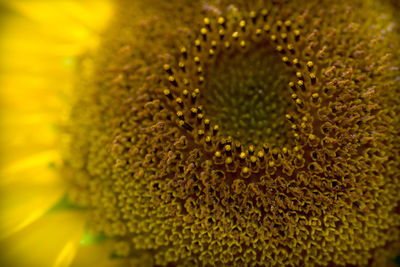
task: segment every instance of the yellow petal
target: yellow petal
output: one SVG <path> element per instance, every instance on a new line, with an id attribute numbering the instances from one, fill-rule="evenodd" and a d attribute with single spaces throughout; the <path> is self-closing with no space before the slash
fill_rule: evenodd
<path id="1" fill-rule="evenodd" d="M 26 158 L 9 165 L 8 168 L 2 170 L 0 177 L 0 193 L 1 197 L 0 206 L 0 240 L 22 229 L 34 221 L 42 215 L 62 197 L 66 189 L 55 168 L 50 166 L 50 163 L 56 159 L 54 152 L 50 151 L 35 156 Z"/>
<path id="2" fill-rule="evenodd" d="M 68 94 L 73 84 L 75 58 L 98 42 L 99 34 L 111 16 L 112 10 L 111 1 L 86 1 L 76 0 L 46 1 L 36 0 L 34 1 L 3 1 L 0 6 L 3 6 L 1 15 L 6 27 L 2 27 L 0 42 L 0 105 L 1 109 L 0 128 L 0 146 L 2 151 L 0 161 L 1 166 L 8 166 L 21 159 L 32 157 L 49 149 L 56 147 L 58 141 L 54 129 L 67 115 Z"/>
<path id="3" fill-rule="evenodd" d="M 8 164 L 3 166 L 1 170 L 0 177 L 0 187 L 11 182 L 18 182 L 27 184 L 41 182 L 53 181 L 56 179 L 55 175 L 55 171 L 48 166 L 52 163 L 59 162 L 60 158 L 59 152 L 55 150 L 49 150 L 39 153 L 35 153 L 31 156 L 24 157 L 20 157 L 16 160 Z M 37 175 L 34 174 L 38 171 L 44 172 Z M 28 175 L 29 179 L 26 178 L 28 174 L 34 176 L 29 176 Z M 42 174 L 46 173 L 46 175 Z"/>
<path id="4" fill-rule="evenodd" d="M 76 231 L 76 222 L 69 219 L 70 215 L 62 215 L 63 219 L 59 219 L 51 214 L 45 214 L 61 197 L 65 192 L 65 187 L 56 171 L 48 166 L 59 161 L 58 143 L 60 139 L 54 125 L 59 125 L 66 115 L 69 90 L 73 85 L 75 57 L 98 44 L 98 36 L 111 14 L 111 2 L 101 0 L 95 1 L 73 0 L 47 1 L 1 1 L 1 19 L 5 22 L 0 34 L 0 106 L 1 110 L 0 127 L 0 253 L 0 266 L 67 266 L 73 259 L 77 244 L 72 230 Z"/>
<path id="5" fill-rule="evenodd" d="M 84 213 L 77 211 L 60 211 L 47 214 L 29 226 L 15 234 L 0 242 L 1 254 L 0 254 L 2 266 L 16 266 L 20 267 L 29 266 L 36 266 L 40 267 L 53 266 L 69 266 L 75 255 L 79 245 L 79 241 L 83 231 L 85 219 Z"/>
<path id="6" fill-rule="evenodd" d="M 21 15 L 24 19 L 18 18 L 12 25 L 5 30 L 16 29 L 25 29 L 25 31 L 15 31 L 9 33 L 14 41 L 14 46 L 9 48 L 19 52 L 24 51 L 37 52 L 41 54 L 48 52 L 52 53 L 57 51 L 64 55 L 69 54 L 76 54 L 83 49 L 91 47 L 97 44 L 97 39 L 94 33 L 100 31 L 106 24 L 111 14 L 110 1 L 77 1 L 62 1 L 31 1 L 8 1 L 6 4 L 10 9 Z M 47 44 L 47 40 L 52 40 L 53 46 L 49 52 L 42 46 Z M 26 45 L 27 41 L 30 45 Z"/>

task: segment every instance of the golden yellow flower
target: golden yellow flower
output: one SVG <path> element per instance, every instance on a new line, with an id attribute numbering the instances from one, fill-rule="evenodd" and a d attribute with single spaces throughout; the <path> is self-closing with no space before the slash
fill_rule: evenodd
<path id="1" fill-rule="evenodd" d="M 213 0 L 198 2 L 188 0 L 166 1 L 136 1 L 120 0 L 112 13 L 112 5 L 106 1 L 82 2 L 8 2 L 3 9 L 6 25 L 2 34 L 1 126 L 4 156 L 0 183 L 1 203 L 1 262 L 8 266 L 105 266 L 109 264 L 125 266 L 264 266 L 390 265 L 400 249 L 400 120 L 400 36 L 393 1 L 378 3 L 374 1 L 242 1 Z M 106 29 L 100 40 L 99 34 L 105 25 Z"/>
<path id="2" fill-rule="evenodd" d="M 77 251 L 84 232 L 84 217 L 81 212 L 70 209 L 53 208 L 63 199 L 66 192 L 66 185 L 61 176 L 60 168 L 61 162 L 60 144 L 62 140 L 60 133 L 69 109 L 70 95 L 73 85 L 78 57 L 97 46 L 99 42 L 99 34 L 106 25 L 112 13 L 112 4 L 108 1 L 1 1 L 0 8 L 1 31 L 0 36 L 0 141 L 1 150 L 0 205 L 0 266 L 66 266 L 73 262 L 77 266 L 87 266 L 91 257 L 93 264 L 109 258 L 91 248 L 83 247 L 83 251 L 88 250 L 86 256 Z"/>

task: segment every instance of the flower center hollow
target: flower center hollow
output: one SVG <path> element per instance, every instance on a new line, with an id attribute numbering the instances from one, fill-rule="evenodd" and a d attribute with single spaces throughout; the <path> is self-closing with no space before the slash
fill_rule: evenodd
<path id="1" fill-rule="evenodd" d="M 287 136 L 290 131 L 286 123 L 285 118 L 289 105 L 290 96 L 287 87 L 289 74 L 281 60 L 269 46 L 260 46 L 230 58 L 226 57 L 219 58 L 213 66 L 209 68 L 207 89 L 204 104 L 207 114 L 220 126 L 222 135 L 231 136 L 244 144 L 261 144 L 266 142 L 276 145 L 287 143 Z"/>

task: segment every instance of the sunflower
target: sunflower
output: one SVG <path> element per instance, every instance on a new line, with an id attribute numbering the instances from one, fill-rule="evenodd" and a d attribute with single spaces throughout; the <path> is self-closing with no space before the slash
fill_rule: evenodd
<path id="1" fill-rule="evenodd" d="M 400 152 L 400 112 L 399 29 L 394 1 L 378 3 L 371 1 L 254 1 L 137 1 L 120 0 L 113 5 L 105 1 L 7 2 L 1 6 L 5 26 L 2 31 L 1 129 L 3 150 L 1 181 L 1 263 L 7 266 L 227 266 L 265 266 L 390 265 L 400 250 Z"/>

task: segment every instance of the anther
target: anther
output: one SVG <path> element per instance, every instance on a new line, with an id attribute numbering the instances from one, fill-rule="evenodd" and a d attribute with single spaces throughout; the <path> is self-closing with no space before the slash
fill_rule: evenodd
<path id="1" fill-rule="evenodd" d="M 239 37 L 239 33 L 238 32 L 234 32 L 232 35 L 232 38 L 236 41 L 237 41 Z"/>
<path id="2" fill-rule="evenodd" d="M 270 31 L 270 26 L 267 24 L 263 26 L 263 28 L 264 32 L 268 34 Z"/>
<path id="3" fill-rule="evenodd" d="M 264 23 L 267 19 L 268 15 L 268 10 L 266 9 L 262 9 L 261 11 L 261 15 L 263 16 Z"/>
<path id="4" fill-rule="evenodd" d="M 225 42 L 225 47 L 228 51 L 229 50 L 231 46 L 230 42 L 226 41 L 228 42 Z"/>
<path id="5" fill-rule="evenodd" d="M 245 47 L 246 49 L 246 43 L 243 39 L 240 43 L 240 47 L 244 49 Z"/>
<path id="6" fill-rule="evenodd" d="M 200 40 L 196 39 L 195 42 L 195 46 L 198 52 L 202 51 L 201 50 L 201 44 Z"/>
<path id="7" fill-rule="evenodd" d="M 169 64 L 164 64 L 163 67 L 166 72 L 170 75 L 174 75 L 173 74 L 172 70 Z"/>
<path id="8" fill-rule="evenodd" d="M 187 51 L 185 47 L 182 47 L 180 50 L 181 53 L 184 58 L 187 59 Z"/>
<path id="9" fill-rule="evenodd" d="M 288 44 L 287 47 L 287 48 L 292 55 L 296 54 L 295 53 L 295 50 L 293 45 L 292 44 Z"/>
<path id="10" fill-rule="evenodd" d="M 257 158 L 255 156 L 251 156 L 250 158 L 250 162 L 253 168 L 254 167 L 255 167 L 257 162 Z"/>
<path id="11" fill-rule="evenodd" d="M 242 151 L 239 155 L 239 159 L 241 163 L 244 163 L 246 158 L 246 154 L 243 152 Z"/>
<path id="12" fill-rule="evenodd" d="M 201 66 L 200 65 L 197 69 L 197 73 L 198 75 L 202 74 L 203 71 Z"/>
<path id="13" fill-rule="evenodd" d="M 193 107 L 194 108 L 191 108 L 190 112 L 191 110 L 191 115 L 194 119 L 197 115 L 197 110 L 198 112 L 197 108 Z"/>
<path id="14" fill-rule="evenodd" d="M 214 49 L 215 50 L 217 46 L 217 43 L 214 39 L 212 42 L 211 40 L 211 45 L 212 49 Z"/>
<path id="15" fill-rule="evenodd" d="M 276 48 L 277 51 L 282 54 L 285 54 L 285 51 L 282 46 L 278 45 Z"/>
<path id="16" fill-rule="evenodd" d="M 226 23 L 225 18 L 221 17 L 219 17 L 217 21 L 219 25 L 221 25 L 224 29 L 226 27 Z"/>
<path id="17" fill-rule="evenodd" d="M 277 32 L 278 31 L 280 31 L 283 24 L 284 23 L 280 20 L 279 19 L 276 23 Z"/>
<path id="18" fill-rule="evenodd" d="M 301 108 L 305 107 L 304 106 L 304 103 L 300 100 L 302 99 L 297 98 L 299 99 L 295 99 L 297 100 L 295 101 L 297 105 Z"/>
<path id="19" fill-rule="evenodd" d="M 277 148 L 273 148 L 271 152 L 274 159 L 277 160 L 279 155 L 279 149 Z"/>
<path id="20" fill-rule="evenodd" d="M 305 131 L 306 131 L 308 127 L 307 123 L 303 122 L 300 124 L 300 127 Z"/>
<path id="21" fill-rule="evenodd" d="M 287 42 L 287 33 L 282 33 L 281 36 L 282 41 L 285 43 Z"/>
<path id="22" fill-rule="evenodd" d="M 200 129 L 200 130 L 197 131 L 198 138 L 200 139 L 204 137 L 204 131 Z"/>
<path id="23" fill-rule="evenodd" d="M 306 87 L 305 89 L 304 81 L 302 80 L 298 80 L 297 83 L 297 85 L 302 89 L 300 90 L 305 91 Z"/>
<path id="24" fill-rule="evenodd" d="M 197 115 L 197 120 L 198 124 L 201 124 L 202 120 L 204 116 L 204 115 L 200 113 L 198 114 Z"/>
<path id="25" fill-rule="evenodd" d="M 252 145 L 250 145 L 248 149 L 248 151 L 249 155 L 253 155 L 255 151 L 254 146 Z"/>
<path id="26" fill-rule="evenodd" d="M 214 157 L 216 161 L 216 163 L 221 163 L 222 157 L 222 155 L 220 151 L 216 151 L 214 155 Z"/>
<path id="27" fill-rule="evenodd" d="M 173 96 L 170 90 L 168 89 L 164 89 L 163 92 L 166 97 L 171 100 L 173 100 Z"/>
<path id="28" fill-rule="evenodd" d="M 213 49 L 209 49 L 209 57 L 212 58 L 214 56 L 215 52 Z"/>
<path id="29" fill-rule="evenodd" d="M 299 42 L 300 36 L 300 30 L 296 29 L 295 31 L 294 29 L 294 35 L 296 43 L 298 40 Z"/>
<path id="30" fill-rule="evenodd" d="M 189 94 L 189 91 L 186 89 L 185 88 L 182 92 L 182 96 L 185 98 L 187 98 Z"/>
<path id="31" fill-rule="evenodd" d="M 200 32 L 204 41 L 207 41 L 207 32 L 208 32 L 206 28 L 201 28 Z"/>
<path id="32" fill-rule="evenodd" d="M 257 17 L 257 13 L 255 11 L 251 11 L 249 15 L 251 19 L 253 24 L 256 24 Z"/>
<path id="33" fill-rule="evenodd" d="M 263 151 L 259 151 L 257 154 L 257 156 L 260 162 L 263 162 L 264 160 L 264 152 Z"/>
<path id="34" fill-rule="evenodd" d="M 183 108 L 184 104 L 183 105 L 183 100 L 182 99 L 178 97 L 179 98 L 175 98 L 177 99 L 175 100 L 178 105 L 182 108 Z"/>
<path id="35" fill-rule="evenodd" d="M 240 152 L 241 152 L 241 146 L 240 142 L 235 142 L 235 151 Z"/>
<path id="36" fill-rule="evenodd" d="M 260 29 L 256 29 L 256 33 L 255 31 L 257 37 L 260 37 L 262 33 L 262 30 Z"/>
<path id="37" fill-rule="evenodd" d="M 304 80 L 303 76 L 301 72 L 296 72 L 296 77 L 300 80 Z"/>
<path id="38" fill-rule="evenodd" d="M 221 151 L 223 149 L 226 143 L 225 140 L 221 139 L 223 140 L 220 140 L 218 144 L 218 147 Z"/>
<path id="39" fill-rule="evenodd" d="M 304 164 L 304 159 L 302 155 L 300 154 L 298 154 L 295 159 L 295 164 L 298 166 L 302 166 L 300 165 Z"/>
<path id="40" fill-rule="evenodd" d="M 282 61 L 288 66 L 292 65 L 291 64 L 288 58 L 289 57 L 284 56 L 286 57 L 282 57 Z"/>
<path id="41" fill-rule="evenodd" d="M 227 157 L 225 160 L 225 164 L 229 166 L 231 168 L 234 166 L 232 157 Z"/>
<path id="42" fill-rule="evenodd" d="M 168 81 L 169 79 L 169 81 L 173 86 L 178 87 L 178 84 L 174 77 L 175 76 L 169 76 Z"/>
<path id="43" fill-rule="evenodd" d="M 206 131 L 209 130 L 210 126 L 210 120 L 209 119 L 205 119 L 204 122 L 204 127 Z"/>
<path id="44" fill-rule="evenodd" d="M 196 65 L 200 65 L 200 58 L 196 56 L 195 58 L 194 56 L 194 61 Z"/>
<path id="45" fill-rule="evenodd" d="M 226 155 L 231 156 L 232 154 L 232 150 L 231 145 L 225 145 L 224 149 L 226 153 Z"/>
<path id="46" fill-rule="evenodd" d="M 290 20 L 286 20 L 285 23 L 284 22 L 287 31 L 290 31 L 291 27 L 291 21 Z"/>
<path id="47" fill-rule="evenodd" d="M 309 75 L 312 85 L 315 85 L 316 81 L 316 74 L 314 73 L 310 73 L 310 75 Z"/>
<path id="48" fill-rule="evenodd" d="M 250 175 L 250 169 L 247 167 L 243 167 L 245 168 L 242 168 L 241 172 L 241 176 L 244 178 L 248 178 Z"/>
<path id="49" fill-rule="evenodd" d="M 312 61 L 308 61 L 306 64 L 308 69 L 308 71 L 312 71 L 314 65 Z"/>
<path id="50" fill-rule="evenodd" d="M 292 61 L 294 65 L 298 68 L 302 67 L 301 66 L 299 61 L 296 57 L 295 59 L 292 60 L 294 61 Z"/>
<path id="51" fill-rule="evenodd" d="M 319 94 L 318 93 L 314 93 L 313 95 L 312 93 L 312 101 L 313 103 L 317 103 L 319 98 Z"/>
<path id="52" fill-rule="evenodd" d="M 220 29 L 218 33 L 221 41 L 222 39 L 223 41 L 224 35 L 225 37 L 225 33 L 224 29 Z"/>
<path id="53" fill-rule="evenodd" d="M 192 104 L 195 104 L 196 103 L 197 95 L 195 92 L 192 92 L 191 97 Z"/>
<path id="54" fill-rule="evenodd" d="M 274 168 L 275 164 L 274 161 L 270 161 L 269 160 L 268 165 L 270 168 Z"/>
<path id="55" fill-rule="evenodd" d="M 213 135 L 216 136 L 217 135 L 219 130 L 219 126 L 217 125 L 216 124 L 213 128 Z"/>
<path id="56" fill-rule="evenodd" d="M 294 82 L 289 82 L 289 86 L 294 93 L 295 91 L 296 93 L 297 89 Z"/>
<path id="57" fill-rule="evenodd" d="M 267 154 L 268 154 L 270 149 L 268 145 L 264 143 L 263 145 L 263 149 L 266 155 Z"/>
<path id="58" fill-rule="evenodd" d="M 270 38 L 271 41 L 276 43 L 277 42 L 277 38 L 276 35 L 271 35 Z"/>
<path id="59" fill-rule="evenodd" d="M 177 116 L 180 120 L 184 121 L 184 115 L 182 111 L 177 111 L 176 116 L 177 114 Z"/>
<path id="60" fill-rule="evenodd" d="M 211 136 L 206 136 L 205 139 L 206 144 L 209 146 L 211 146 L 212 142 L 212 140 Z"/>
<path id="61" fill-rule="evenodd" d="M 198 82 L 200 85 L 204 83 L 205 78 L 202 76 L 201 75 L 198 79 Z"/>
<path id="62" fill-rule="evenodd" d="M 178 64 L 180 69 L 184 72 L 186 72 L 186 68 L 184 63 L 183 62 L 179 62 L 179 64 Z"/>
<path id="63" fill-rule="evenodd" d="M 209 18 L 205 17 L 203 20 L 204 23 L 207 28 L 207 29 L 211 31 L 211 23 Z"/>
<path id="64" fill-rule="evenodd" d="M 246 21 L 243 20 L 239 22 L 239 26 L 244 33 L 246 29 Z"/>
<path id="65" fill-rule="evenodd" d="M 292 123 L 294 123 L 294 119 L 293 116 L 289 115 L 291 114 L 286 114 L 286 119 L 287 119 Z"/>

